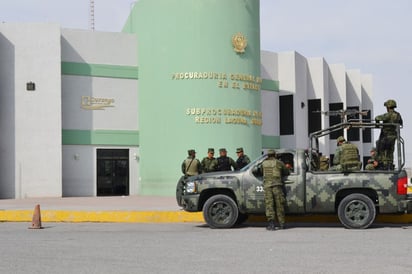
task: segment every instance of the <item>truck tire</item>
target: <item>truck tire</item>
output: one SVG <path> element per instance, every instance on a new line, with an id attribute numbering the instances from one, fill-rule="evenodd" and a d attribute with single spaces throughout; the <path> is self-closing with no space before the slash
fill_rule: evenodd
<path id="1" fill-rule="evenodd" d="M 210 197 L 205 203 L 203 207 L 203 215 L 206 222 L 211 228 L 230 228 L 234 226 L 238 218 L 239 211 L 237 205 L 233 199 L 226 195 L 219 194 Z"/>
<path id="2" fill-rule="evenodd" d="M 374 221 L 376 216 L 376 209 L 374 204 L 372 200 L 367 196 L 363 194 L 355 193 L 347 196 L 341 201 L 338 207 L 338 216 L 340 221 L 346 228 L 353 229 L 365 229 L 369 227 Z"/>

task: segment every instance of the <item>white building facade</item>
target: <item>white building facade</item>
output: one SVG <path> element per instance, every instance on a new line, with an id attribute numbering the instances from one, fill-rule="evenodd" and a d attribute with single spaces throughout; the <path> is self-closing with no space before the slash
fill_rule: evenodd
<path id="1" fill-rule="evenodd" d="M 0 198 L 130 195 L 142 194 L 141 163 L 140 150 L 145 145 L 140 139 L 139 80 L 138 38 L 136 34 L 100 32 L 62 29 L 56 24 L 16 24 L 2 23 L 0 27 L 0 155 L 1 159 Z M 271 148 L 308 148 L 308 137 L 310 133 L 340 122 L 340 117 L 323 115 L 321 111 L 352 109 L 369 112 L 367 119 L 373 117 L 372 94 L 372 77 L 357 70 L 347 70 L 343 64 L 329 64 L 322 58 L 308 58 L 294 51 L 278 53 L 262 51 L 260 73 L 262 83 L 259 91 L 261 99 L 261 136 L 256 136 L 256 141 L 262 144 L 260 151 L 246 152 L 253 156 L 260 155 L 261 151 Z M 165 189 L 150 192 L 155 195 L 174 195 L 173 189 L 180 175 L 180 164 L 186 152 L 173 147 L 182 140 L 166 139 L 170 144 L 170 151 L 152 151 L 161 157 L 166 156 L 173 160 L 160 164 L 173 164 L 176 172 L 167 175 L 176 181 L 165 180 Z M 362 157 L 367 157 L 374 138 L 368 131 L 352 130 L 339 133 L 358 146 Z M 324 155 L 333 156 L 337 135 L 325 139 L 320 148 Z M 233 147 L 229 155 L 235 157 Z"/>

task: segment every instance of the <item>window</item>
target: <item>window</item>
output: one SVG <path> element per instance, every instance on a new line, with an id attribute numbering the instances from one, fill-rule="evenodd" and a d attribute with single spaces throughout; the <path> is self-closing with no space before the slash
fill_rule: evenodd
<path id="1" fill-rule="evenodd" d="M 311 99 L 313 100 L 308 100 L 308 135 L 311 133 L 321 130 L 321 99 Z"/>
<path id="2" fill-rule="evenodd" d="M 294 133 L 294 124 L 293 103 L 293 95 L 287 95 L 283 96 L 279 96 L 279 106 L 280 128 L 280 135 L 293 135 Z"/>
<path id="3" fill-rule="evenodd" d="M 362 130 L 362 139 L 363 143 L 371 143 L 372 141 L 372 130 L 370 128 L 366 128 Z M 363 111 L 368 113 L 366 115 L 362 117 L 363 121 L 371 121 L 371 111 L 369 110 L 364 110 Z"/>
<path id="4" fill-rule="evenodd" d="M 341 123 L 341 118 L 338 114 L 338 116 L 330 116 L 329 119 L 329 125 L 330 127 L 335 125 Z M 329 104 L 329 109 L 330 111 L 343 110 L 343 103 L 333 103 Z M 333 132 L 330 134 L 330 138 L 331 140 L 336 139 L 340 136 L 343 136 L 343 129 Z"/>
<path id="5" fill-rule="evenodd" d="M 347 132 L 347 140 L 350 141 L 359 141 L 360 139 L 360 132 L 359 128 L 349 128 Z M 359 119 L 360 114 L 355 114 L 353 115 L 347 115 L 346 119 L 348 121 L 352 119 L 356 120 L 360 120 Z M 350 109 L 359 112 L 359 107 L 354 106 L 346 108 L 349 110 Z"/>

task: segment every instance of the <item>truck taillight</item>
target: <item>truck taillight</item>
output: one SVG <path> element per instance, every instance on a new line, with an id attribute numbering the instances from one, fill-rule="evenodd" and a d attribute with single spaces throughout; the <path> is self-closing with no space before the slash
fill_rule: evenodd
<path id="1" fill-rule="evenodd" d="M 407 193 L 407 177 L 400 177 L 402 178 L 398 178 L 397 183 L 397 194 L 402 195 L 406 195 Z"/>

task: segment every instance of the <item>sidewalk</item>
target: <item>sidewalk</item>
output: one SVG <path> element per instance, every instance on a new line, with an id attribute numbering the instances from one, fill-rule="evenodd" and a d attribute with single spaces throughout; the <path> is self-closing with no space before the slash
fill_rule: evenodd
<path id="1" fill-rule="evenodd" d="M 177 206 L 175 197 L 141 196 L 116 196 L 114 197 L 78 197 L 56 198 L 37 198 L 15 199 L 0 199 L 0 222 L 17 222 L 21 221 L 30 222 L 32 219 L 34 209 L 37 204 L 40 204 L 41 220 L 44 222 L 139 222 L 143 223 L 168 222 L 204 222 L 201 212 L 197 213 L 189 213 L 182 210 Z"/>
<path id="2" fill-rule="evenodd" d="M 202 212 L 191 213 L 181 210 L 177 205 L 175 197 L 143 196 L 118 196 L 114 197 L 78 197 L 54 198 L 0 199 L 0 222 L 31 222 L 33 215 L 35 206 L 40 204 L 41 220 L 44 222 L 114 222 L 137 223 L 165 223 L 188 222 L 204 223 Z M 336 215 L 308 215 L 306 216 L 287 216 L 287 222 L 301 222 L 340 223 Z M 399 223 L 403 224 L 412 223 L 412 214 L 402 214 L 398 215 L 378 215 L 376 222 L 385 223 Z M 257 222 L 265 221 L 264 216 L 251 216 L 248 221 Z"/>

